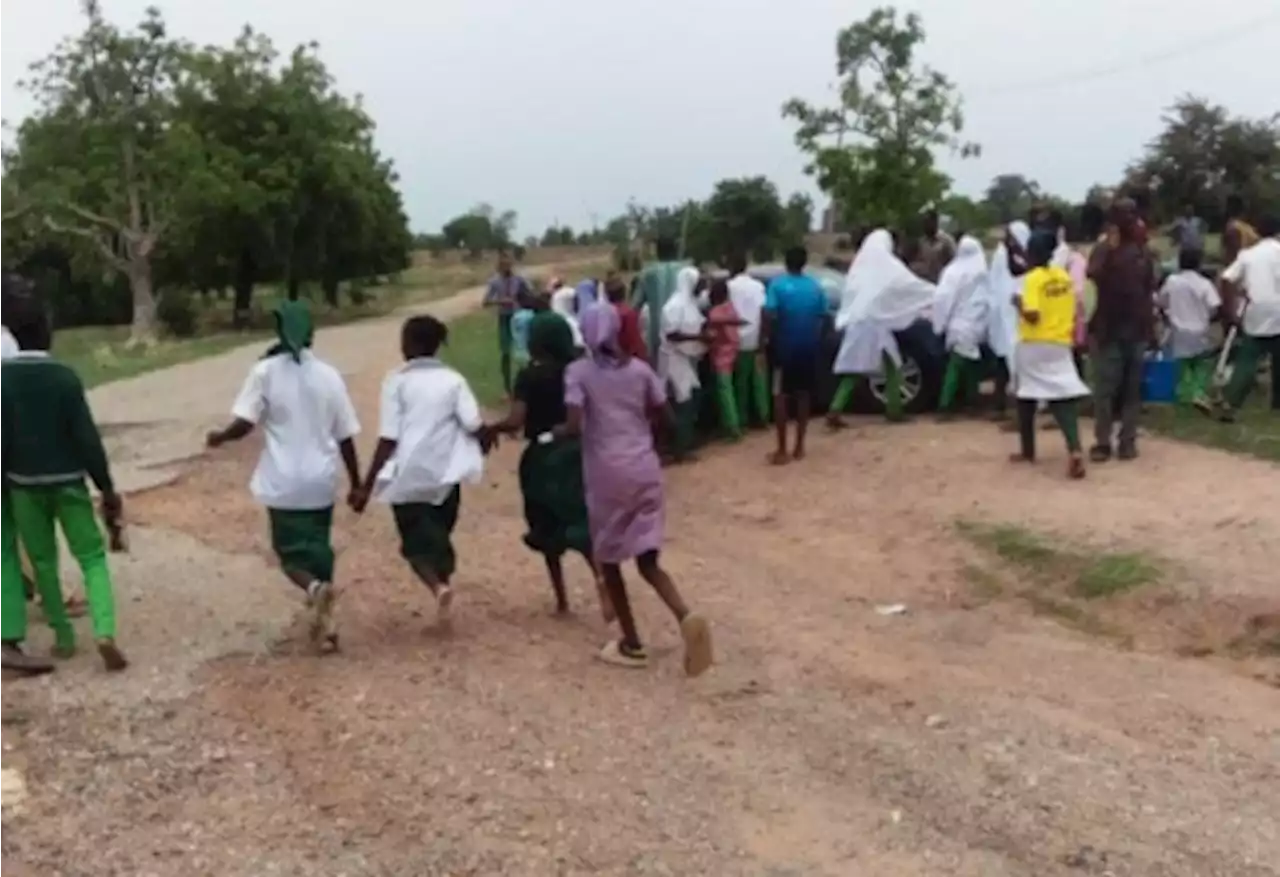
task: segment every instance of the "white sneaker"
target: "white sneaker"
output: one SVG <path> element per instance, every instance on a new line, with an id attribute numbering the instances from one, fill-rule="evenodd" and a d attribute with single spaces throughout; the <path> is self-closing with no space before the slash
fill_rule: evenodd
<path id="1" fill-rule="evenodd" d="M 310 635 L 313 642 L 318 644 L 327 637 L 333 624 L 332 615 L 334 599 L 334 592 L 332 584 L 328 582 L 315 582 L 308 590 L 308 596 L 313 615 L 311 620 Z"/>
<path id="2" fill-rule="evenodd" d="M 437 611 L 437 622 L 441 625 L 448 625 L 451 621 L 451 613 L 453 598 L 453 593 L 451 588 L 447 585 L 443 585 L 436 591 Z"/>

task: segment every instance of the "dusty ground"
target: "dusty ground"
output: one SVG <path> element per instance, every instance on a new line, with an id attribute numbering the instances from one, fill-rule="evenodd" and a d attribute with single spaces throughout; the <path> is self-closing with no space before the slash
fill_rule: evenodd
<path id="1" fill-rule="evenodd" d="M 4 762 L 26 781 L 25 797 L 13 808 L 6 775 L 3 864 L 15 874 L 258 875 L 1167 875 L 1251 877 L 1280 874 L 1280 701 L 1274 659 L 1186 658 L 1227 642 L 1280 603 L 1280 479 L 1272 465 L 1150 440 L 1140 462 L 1095 469 L 1084 484 L 1067 484 L 1048 440 L 1041 467 L 1013 473 L 1004 462 L 1008 440 L 985 425 L 864 425 L 839 437 L 817 436 L 809 460 L 781 472 L 765 468 L 763 436 L 669 473 L 669 566 L 689 598 L 714 620 L 720 665 L 694 683 L 680 677 L 676 631 L 653 597 L 632 583 L 655 666 L 637 674 L 597 665 L 592 655 L 604 638 L 584 570 L 571 566 L 578 616 L 557 621 L 539 561 L 522 548 L 514 445 L 493 457 L 484 485 L 467 491 L 459 531 L 461 603 L 452 637 L 430 633 L 424 597 L 396 556 L 393 528 L 385 510 L 338 518 L 344 653 L 317 660 L 286 640 L 295 598 L 267 563 L 264 518 L 244 491 L 257 448 L 248 445 L 200 462 L 177 483 L 133 498 L 134 555 L 118 564 L 125 641 L 138 665 L 120 678 L 106 678 L 84 657 L 49 679 L 4 685 Z M 1139 548 L 1162 561 L 1161 585 L 1091 607 L 1119 637 L 1078 631 L 1016 596 L 1018 576 L 957 535 L 957 520 L 1016 523 L 1076 544 Z M 164 451 L 177 458 L 224 409 L 245 365 L 229 357 L 104 392 L 94 406 L 117 421 L 171 415 Z M 375 424 L 376 386 L 394 359 L 394 328 L 372 324 L 328 333 L 317 346 L 347 372 L 365 424 Z M 1000 594 L 975 586 L 975 568 L 1010 583 Z M 906 615 L 878 615 L 886 603 L 906 603 Z"/>

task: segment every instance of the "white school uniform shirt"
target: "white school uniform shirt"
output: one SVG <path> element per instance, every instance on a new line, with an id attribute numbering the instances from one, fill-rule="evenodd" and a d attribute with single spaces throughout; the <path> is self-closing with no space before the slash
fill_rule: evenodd
<path id="1" fill-rule="evenodd" d="M 1240 253 L 1237 258 L 1223 273 L 1223 278 L 1244 288 L 1249 300 L 1243 319 L 1244 334 L 1255 337 L 1268 337 L 1280 335 L 1280 240 L 1272 236 L 1262 240 Z"/>
<path id="2" fill-rule="evenodd" d="M 15 356 L 20 352 L 20 348 L 16 340 L 7 327 L 0 327 L 0 360 L 6 360 Z"/>
<path id="3" fill-rule="evenodd" d="M 342 376 L 335 368 L 305 349 L 297 362 L 288 354 L 280 354 L 258 361 L 251 370 L 233 406 L 232 416 L 261 427 L 265 436 L 264 446 L 249 487 L 256 500 L 271 508 L 286 510 L 315 510 L 333 506 L 341 469 L 338 443 L 359 434 L 360 426 Z"/>
<path id="4" fill-rule="evenodd" d="M 1214 284 L 1194 270 L 1183 270 L 1172 275 L 1165 281 L 1159 293 L 1159 304 L 1166 314 L 1170 328 L 1170 351 L 1173 357 L 1180 359 L 1198 356 L 1213 348 L 1209 330 L 1214 310 L 1221 306 L 1221 300 Z"/>
<path id="5" fill-rule="evenodd" d="M 739 328 L 740 347 L 741 352 L 753 352 L 759 349 L 759 343 L 762 313 L 766 298 L 766 292 L 764 284 L 744 272 L 730 279 L 727 284 L 730 300 L 739 317 L 746 324 Z"/>
<path id="6" fill-rule="evenodd" d="M 426 502 L 436 506 L 444 503 L 458 484 L 479 482 L 483 473 L 483 453 L 473 433 L 484 425 L 477 400 L 465 377 L 434 357 L 412 359 L 386 377 L 382 388 L 379 436 L 397 442 L 396 451 L 376 478 L 374 494 L 378 500 L 392 504 Z"/>

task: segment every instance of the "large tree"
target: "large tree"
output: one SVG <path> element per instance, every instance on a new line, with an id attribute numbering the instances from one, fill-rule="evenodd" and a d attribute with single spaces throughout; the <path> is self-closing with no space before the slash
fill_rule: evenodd
<path id="1" fill-rule="evenodd" d="M 751 253 L 760 258 L 769 258 L 777 247 L 786 219 L 776 186 L 764 176 L 720 180 L 701 209 L 702 216 L 690 216 L 705 223 L 706 229 L 698 229 L 700 250 L 709 251 L 701 254 L 711 258 L 723 257 L 733 252 Z"/>
<path id="2" fill-rule="evenodd" d="M 833 199 L 846 223 L 904 225 L 926 204 L 938 201 L 946 193 L 950 180 L 935 166 L 935 151 L 946 148 L 964 156 L 976 154 L 978 146 L 962 140 L 963 116 L 957 89 L 944 74 L 916 62 L 916 53 L 926 36 L 919 14 L 900 15 L 893 7 L 879 7 L 862 20 L 840 30 L 836 40 L 839 105 L 821 108 L 798 98 L 785 103 L 782 113 L 797 122 L 796 143 L 810 158 L 806 169 Z"/>
<path id="3" fill-rule="evenodd" d="M 84 0 L 85 30 L 60 44 L 46 59 L 32 66 L 32 76 L 22 84 L 37 101 L 37 111 L 17 128 L 14 150 L 6 156 L 6 173 L 28 209 L 38 213 L 49 230 L 84 247 L 109 268 L 127 275 L 132 295 L 132 343 L 149 342 L 155 335 L 154 257 L 180 217 L 189 189 L 190 171 L 198 156 L 197 140 L 189 128 L 174 121 L 175 89 L 187 73 L 188 47 L 170 37 L 159 11 L 151 7 L 135 31 L 124 33 L 103 19 L 97 0 Z"/>
<path id="4" fill-rule="evenodd" d="M 1038 183 L 1018 173 L 1004 173 L 995 177 L 986 189 L 984 201 L 999 223 L 1008 223 L 1018 218 L 1025 217 L 1032 204 L 1044 196 Z"/>

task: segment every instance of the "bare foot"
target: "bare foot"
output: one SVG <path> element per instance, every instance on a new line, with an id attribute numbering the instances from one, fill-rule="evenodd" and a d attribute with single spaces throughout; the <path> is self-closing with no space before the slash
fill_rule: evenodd
<path id="1" fill-rule="evenodd" d="M 1009 456 L 1009 462 L 1016 464 L 1031 464 L 1035 462 L 1034 458 L 1029 457 L 1019 452 L 1018 453 L 1014 453 Z"/>
<path id="2" fill-rule="evenodd" d="M 780 466 L 785 465 L 791 460 L 785 450 L 778 450 L 769 455 L 768 460 L 771 465 Z"/>
<path id="3" fill-rule="evenodd" d="M 800 461 L 804 459 L 806 455 L 806 449 L 802 446 L 797 446 L 793 452 L 792 459 L 796 461 Z"/>
<path id="4" fill-rule="evenodd" d="M 1073 480 L 1079 480 L 1085 478 L 1087 473 L 1083 454 L 1079 452 L 1075 452 L 1070 455 L 1068 466 L 1068 477 Z"/>
<path id="5" fill-rule="evenodd" d="M 828 415 L 826 419 L 827 428 L 832 431 L 839 431 L 847 428 L 847 424 L 843 419 L 836 415 Z"/>

